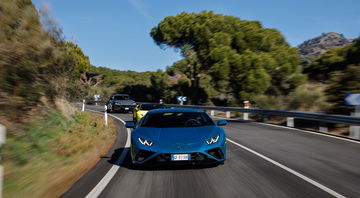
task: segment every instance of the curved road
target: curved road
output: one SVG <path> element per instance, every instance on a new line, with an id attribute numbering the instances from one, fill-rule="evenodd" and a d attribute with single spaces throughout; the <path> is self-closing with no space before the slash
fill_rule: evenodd
<path id="1" fill-rule="evenodd" d="M 360 197 L 360 143 L 298 130 L 252 122 L 236 121 L 231 121 L 224 127 L 226 131 L 228 140 L 227 145 L 227 159 L 224 165 L 213 167 L 181 166 L 175 167 L 148 168 L 140 170 L 131 165 L 127 145 L 128 133 L 121 121 L 116 120 L 118 138 L 112 149 L 100 161 L 94 168 L 76 183 L 61 197 L 93 197 L 97 195 L 101 197 L 154 197 L 158 198 L 167 197 Z M 131 121 L 131 114 L 111 114 L 124 121 Z M 87 110 L 96 111 L 101 111 L 101 107 L 87 106 Z M 104 183 L 103 179 L 109 181 Z M 103 187 L 98 190 L 99 185 Z M 111 177 L 107 177 L 110 173 Z"/>

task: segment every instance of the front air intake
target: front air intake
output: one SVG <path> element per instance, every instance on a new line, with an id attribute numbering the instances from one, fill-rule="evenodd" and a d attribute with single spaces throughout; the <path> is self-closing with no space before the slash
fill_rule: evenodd
<path id="1" fill-rule="evenodd" d="M 137 155 L 136 154 L 135 160 L 140 162 L 145 160 L 154 154 L 154 152 L 144 150 L 140 150 Z"/>
<path id="2" fill-rule="evenodd" d="M 208 150 L 206 152 L 217 159 L 223 159 L 224 157 L 224 155 L 220 148 L 216 148 Z"/>

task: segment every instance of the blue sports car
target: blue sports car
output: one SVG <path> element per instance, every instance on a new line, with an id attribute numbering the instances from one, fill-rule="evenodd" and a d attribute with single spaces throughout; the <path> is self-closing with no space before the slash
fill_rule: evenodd
<path id="1" fill-rule="evenodd" d="M 226 160 L 226 138 L 224 130 L 220 126 L 228 123 L 224 120 L 219 120 L 216 125 L 211 118 L 203 110 L 189 109 L 159 109 L 149 111 L 135 126 L 133 122 L 127 122 L 126 127 L 134 129 L 131 135 L 131 159 L 134 164 L 142 164 L 151 162 L 175 164 L 184 163 L 194 164 L 209 163 L 221 164 Z"/>

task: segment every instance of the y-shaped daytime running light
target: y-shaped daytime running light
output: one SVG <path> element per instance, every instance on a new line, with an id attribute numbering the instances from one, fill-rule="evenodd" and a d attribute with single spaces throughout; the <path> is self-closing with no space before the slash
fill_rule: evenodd
<path id="1" fill-rule="evenodd" d="M 144 145 L 149 146 L 150 146 L 154 143 L 148 140 L 146 140 L 142 138 L 138 138 L 139 142 Z"/>
<path id="2" fill-rule="evenodd" d="M 216 136 L 208 140 L 206 140 L 206 143 L 210 145 L 211 144 L 212 144 L 216 143 L 219 139 L 219 135 Z"/>

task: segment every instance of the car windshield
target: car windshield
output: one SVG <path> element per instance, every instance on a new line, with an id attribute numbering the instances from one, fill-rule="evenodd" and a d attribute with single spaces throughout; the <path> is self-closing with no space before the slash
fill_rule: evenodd
<path id="1" fill-rule="evenodd" d="M 166 107 L 162 104 L 143 104 L 140 106 L 140 110 L 149 110 L 158 109 L 162 109 Z"/>
<path id="2" fill-rule="evenodd" d="M 147 114 L 145 117 L 143 122 L 141 126 L 144 127 L 167 128 L 176 127 L 196 127 L 203 126 L 214 125 L 214 123 L 208 115 L 204 112 L 168 112 L 166 113 L 157 113 Z"/>
<path id="3" fill-rule="evenodd" d="M 128 96 L 114 96 L 114 100 L 128 100 L 131 98 Z"/>

